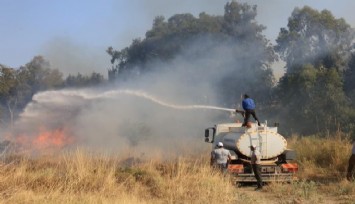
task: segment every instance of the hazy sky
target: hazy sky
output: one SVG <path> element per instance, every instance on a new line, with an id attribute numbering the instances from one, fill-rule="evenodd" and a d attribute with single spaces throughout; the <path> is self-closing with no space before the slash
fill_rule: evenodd
<path id="1" fill-rule="evenodd" d="M 146 31 L 150 29 L 155 16 L 162 15 L 167 19 L 176 13 L 191 13 L 196 16 L 202 12 L 215 15 L 223 15 L 227 0 L 181 0 L 177 1 L 163 0 L 56 0 L 0 0 L 0 64 L 16 68 L 27 63 L 36 55 L 42 55 L 51 62 L 52 68 L 59 68 L 64 74 L 89 73 L 94 71 L 102 73 L 106 76 L 106 71 L 110 66 L 110 57 L 105 51 L 110 45 L 117 49 L 121 49 L 131 43 L 134 38 L 143 37 Z M 302 7 L 308 5 L 317 10 L 329 9 L 337 18 L 343 17 L 353 28 L 355 24 L 352 14 L 355 4 L 354 0 L 266 0 L 243 0 L 251 5 L 258 4 L 258 22 L 266 26 L 265 34 L 273 43 L 281 27 L 286 27 L 288 18 L 295 7 Z"/>

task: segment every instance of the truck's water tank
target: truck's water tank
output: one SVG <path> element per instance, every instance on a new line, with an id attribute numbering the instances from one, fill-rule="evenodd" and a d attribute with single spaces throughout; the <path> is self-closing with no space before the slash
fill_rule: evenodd
<path id="1" fill-rule="evenodd" d="M 271 129 L 269 130 L 235 132 L 226 132 L 220 133 L 217 138 L 220 138 L 220 141 L 222 141 L 226 149 L 235 150 L 248 157 L 250 157 L 250 146 L 254 144 L 260 152 L 263 159 L 268 159 L 276 157 L 281 154 L 286 150 L 287 146 L 287 142 L 284 137 L 279 134 Z"/>

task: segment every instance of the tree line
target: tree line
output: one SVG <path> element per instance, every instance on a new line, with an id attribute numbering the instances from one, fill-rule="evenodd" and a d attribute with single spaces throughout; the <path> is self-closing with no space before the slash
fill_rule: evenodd
<path id="1" fill-rule="evenodd" d="M 103 75 L 95 72 L 88 76 L 79 73 L 76 75 L 69 75 L 63 80 L 63 74 L 57 69 L 52 69 L 49 62 L 45 60 L 42 56 L 35 56 L 29 63 L 17 69 L 8 67 L 4 65 L 0 64 L 0 123 L 2 126 L 13 125 L 14 120 L 18 117 L 19 114 L 32 99 L 33 95 L 40 91 L 67 88 L 73 88 L 95 86 L 105 82 Z"/>
<path id="2" fill-rule="evenodd" d="M 224 73 L 215 81 L 216 89 L 220 99 L 227 106 L 232 106 L 239 97 L 238 93 L 247 93 L 257 100 L 259 114 L 271 121 L 282 121 L 280 129 L 285 133 L 297 133 L 305 135 L 326 132 L 343 131 L 355 136 L 355 109 L 354 105 L 355 93 L 355 55 L 353 50 L 355 34 L 353 28 L 342 18 L 336 19 L 329 10 L 319 11 L 307 6 L 300 8 L 295 8 L 288 19 L 287 27 L 281 28 L 274 46 L 262 32 L 267 28 L 256 21 L 257 11 L 257 6 L 233 1 L 224 4 L 224 15 L 210 15 L 203 12 L 196 17 L 191 14 L 176 14 L 166 20 L 163 16 L 157 16 L 154 20 L 151 28 L 146 33 L 144 38 L 134 39 L 130 45 L 120 50 L 109 47 L 106 51 L 111 57 L 112 66 L 108 72 L 108 81 L 102 75 L 94 73 L 90 76 L 85 76 L 78 73 L 77 77 L 71 75 L 64 79 L 58 70 L 50 68 L 48 63 L 40 56 L 35 57 L 31 62 L 18 69 L 1 66 L 0 75 L 1 118 L 4 120 L 15 117 L 14 110 L 22 110 L 35 93 L 43 90 L 76 87 L 94 86 L 108 82 L 138 80 L 147 73 L 151 72 L 154 63 L 170 63 L 178 56 L 182 56 L 185 61 L 193 63 L 196 58 L 206 56 L 214 56 L 219 47 L 223 46 L 228 47 L 228 56 L 233 59 L 215 68 Z M 283 60 L 285 64 L 285 73 L 277 82 L 270 66 L 279 60 Z M 192 56 L 183 55 L 195 44 L 199 44 Z"/>

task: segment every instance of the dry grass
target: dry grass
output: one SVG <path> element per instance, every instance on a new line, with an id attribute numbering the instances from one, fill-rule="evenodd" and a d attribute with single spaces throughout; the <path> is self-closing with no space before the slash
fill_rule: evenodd
<path id="1" fill-rule="evenodd" d="M 348 182 L 344 178 L 351 147 L 349 139 L 340 135 L 325 138 L 317 137 L 292 137 L 289 141 L 290 146 L 297 150 L 300 169 L 298 176 L 300 180 L 291 184 L 275 183 L 269 184 L 261 193 L 249 192 L 243 187 L 239 188 L 232 182 L 233 178 L 228 175 L 223 175 L 211 169 L 209 165 L 208 150 L 203 155 L 184 157 L 168 160 L 157 158 L 143 161 L 133 159 L 123 155 L 117 156 L 98 154 L 81 149 L 71 152 L 52 155 L 33 157 L 28 157 L 21 155 L 9 155 L 0 162 L 0 203 L 137 203 L 287 203 L 355 203 L 355 183 Z"/>
<path id="2" fill-rule="evenodd" d="M 288 141 L 290 147 L 296 150 L 297 154 L 297 160 L 300 165 L 300 173 L 298 176 L 303 179 L 312 179 L 314 180 L 318 178 L 322 180 L 327 179 L 341 179 L 345 177 L 349 158 L 351 154 L 351 143 L 349 137 L 338 132 L 336 135 L 324 137 L 322 136 L 316 136 L 300 137 L 294 136 Z"/>
<path id="3" fill-rule="evenodd" d="M 278 201 L 274 203 L 282 204 L 291 203 L 309 203 L 311 204 L 316 203 L 333 204 L 331 203 L 354 204 L 355 202 L 355 182 L 349 182 L 344 179 L 340 181 L 324 183 L 316 181 L 308 180 L 305 179 L 303 180 L 296 181 L 290 184 L 280 183 L 272 183 L 267 186 L 264 191 L 270 194 L 269 197 L 273 197 L 273 200 Z"/>
<path id="4" fill-rule="evenodd" d="M 349 138 L 345 135 L 339 133 L 335 135 L 326 137 L 318 136 L 300 137 L 294 136 L 288 140 L 289 146 L 297 151 L 297 160 L 300 168 L 297 174 L 299 180 L 290 184 L 276 183 L 272 183 L 266 188 L 266 192 L 272 194 L 275 198 L 279 199 L 279 203 L 332 203 L 355 204 L 355 182 L 350 182 L 345 179 L 346 172 L 351 151 L 351 143 Z"/>
<path id="5" fill-rule="evenodd" d="M 10 158 L 0 166 L 0 199 L 2 203 L 212 203 L 222 202 L 231 203 L 238 201 L 238 193 L 230 178 L 210 169 L 204 157 L 187 160 L 183 158 L 172 161 L 151 161 L 140 162 L 128 166 L 122 159 L 102 155 L 98 156 L 82 150 L 78 150 L 74 152 L 51 157 L 43 156 L 36 158 L 28 158 L 20 156 Z"/>

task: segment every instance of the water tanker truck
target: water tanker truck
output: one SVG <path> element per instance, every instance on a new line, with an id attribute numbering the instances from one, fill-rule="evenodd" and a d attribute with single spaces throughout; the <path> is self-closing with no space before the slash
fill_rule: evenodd
<path id="1" fill-rule="evenodd" d="M 255 144 L 261 155 L 261 171 L 263 182 L 277 181 L 288 182 L 295 179 L 295 174 L 298 170 L 298 166 L 295 160 L 296 155 L 295 151 L 287 148 L 287 141 L 283 136 L 279 134 L 277 124 L 273 127 L 268 127 L 267 122 L 263 123 L 259 126 L 255 123 L 249 123 L 247 127 L 242 127 L 242 123 L 234 123 L 218 124 L 205 130 L 205 142 L 212 143 L 212 148 L 216 148 L 217 143 L 221 141 L 224 145 L 224 148 L 230 151 L 232 158 L 228 165 L 228 172 L 236 176 L 236 182 L 256 182 L 250 163 L 250 157 L 251 153 L 250 146 Z"/>

